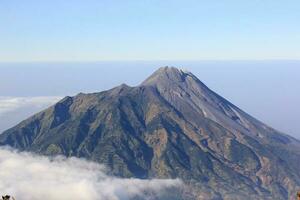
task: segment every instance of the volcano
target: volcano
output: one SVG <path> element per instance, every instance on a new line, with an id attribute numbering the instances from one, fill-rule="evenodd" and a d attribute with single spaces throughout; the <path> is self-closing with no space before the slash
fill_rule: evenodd
<path id="1" fill-rule="evenodd" d="M 86 159 L 104 164 L 108 167 L 113 175 L 121 177 L 154 178 L 181 178 L 188 189 L 182 195 L 182 199 L 293 199 L 300 187 L 300 141 L 276 130 L 256 119 L 211 90 L 195 76 L 190 72 L 172 67 L 161 67 L 137 87 L 131 87 L 124 84 L 106 91 L 86 94 L 81 93 L 73 97 L 68 96 L 49 108 L 30 117 L 0 135 L 0 145 L 8 145 L 23 151 L 28 151 L 50 156 L 58 155 L 73 156 Z"/>

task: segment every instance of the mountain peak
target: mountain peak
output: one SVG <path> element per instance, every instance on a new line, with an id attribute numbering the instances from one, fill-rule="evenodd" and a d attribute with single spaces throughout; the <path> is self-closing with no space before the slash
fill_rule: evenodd
<path id="1" fill-rule="evenodd" d="M 10 129 L 0 135 L 0 146 L 7 145 L 20 149 L 51 156 L 57 155 L 74 156 L 105 164 L 113 175 L 125 177 L 152 178 L 179 178 L 183 180 L 189 192 L 182 192 L 190 196 L 177 199 L 195 199 L 200 196 L 210 199 L 244 199 L 246 195 L 250 199 L 290 199 L 300 187 L 300 142 L 288 136 L 280 133 L 257 120 L 208 88 L 195 76 L 190 72 L 173 67 L 161 67 L 139 86 L 135 87 L 130 87 L 124 84 L 107 91 L 65 98 L 53 106 L 29 118 Z"/>
<path id="2" fill-rule="evenodd" d="M 174 67 L 165 66 L 160 68 L 156 71 L 141 84 L 144 85 L 156 85 L 163 82 L 184 82 L 186 77 L 189 76 L 195 77 L 194 76 L 191 72 L 190 72 L 186 70 Z"/>
<path id="3" fill-rule="evenodd" d="M 165 67 L 161 67 L 155 72 L 159 72 L 172 73 L 180 73 L 178 74 L 187 73 L 191 73 L 185 69 L 181 68 L 179 68 L 171 66 L 163 66 Z"/>

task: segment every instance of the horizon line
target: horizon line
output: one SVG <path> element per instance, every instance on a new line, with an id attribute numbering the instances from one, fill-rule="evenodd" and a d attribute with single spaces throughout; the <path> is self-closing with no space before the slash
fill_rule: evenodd
<path id="1" fill-rule="evenodd" d="M 76 61 L 68 60 L 35 60 L 29 61 L 31 60 L 25 61 L 0 61 L 0 64 L 25 64 L 46 63 L 44 64 L 49 63 L 49 64 L 54 63 L 83 63 L 87 63 L 116 62 L 163 62 L 167 61 L 178 62 L 275 62 L 300 62 L 300 59 L 151 59 L 134 59 L 130 60 L 124 59 L 125 60 L 119 59 L 121 60 L 118 59 L 114 60 L 74 60 Z"/>

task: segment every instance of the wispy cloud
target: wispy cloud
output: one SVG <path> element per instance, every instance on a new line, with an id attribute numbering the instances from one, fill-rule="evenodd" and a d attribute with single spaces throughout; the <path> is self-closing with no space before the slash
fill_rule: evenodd
<path id="1" fill-rule="evenodd" d="M 54 96 L 50 96 L 28 97 L 1 97 L 0 95 L 0 133 L 5 130 L 15 125 L 21 121 L 34 114 L 48 107 L 61 99 L 62 97 Z"/>
<path id="2" fill-rule="evenodd" d="M 38 97 L 0 97 L 0 115 L 2 115 L 8 112 L 12 112 L 17 110 L 23 107 L 29 107 L 42 108 L 44 107 L 52 104 L 60 99 L 61 99 L 61 97 L 53 96 L 42 96 Z"/>
<path id="3" fill-rule="evenodd" d="M 60 199 L 71 200 L 76 199 L 91 200 L 127 200 L 137 196 L 143 198 L 147 192 L 147 199 L 151 193 L 159 195 L 167 189 L 181 186 L 181 181 L 177 179 L 169 179 L 165 180 L 159 179 L 146 180 L 136 179 L 125 179 L 109 176 L 105 173 L 105 169 L 102 165 L 77 158 L 70 158 L 60 157 L 50 158 L 29 153 L 20 152 L 7 148 L 0 147 L 0 192 L 13 195 L 16 199 L 29 200 L 53 200 Z"/>

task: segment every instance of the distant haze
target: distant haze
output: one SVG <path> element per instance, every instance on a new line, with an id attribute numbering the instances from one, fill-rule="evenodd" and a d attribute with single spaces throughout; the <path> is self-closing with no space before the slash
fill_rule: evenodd
<path id="1" fill-rule="evenodd" d="M 210 88 L 236 105 L 250 114 L 271 126 L 300 139 L 300 108 L 298 105 L 300 101 L 300 86 L 299 82 L 300 66 L 300 61 L 135 61 L 120 61 L 118 62 L 72 63 L 20 63 L 16 64 L 8 63 L 4 63 L 0 64 L 0 120 L 0 131 L 9 127 L 20 121 L 20 116 L 24 117 L 32 114 L 50 105 L 56 101 L 61 97 L 68 95 L 74 95 L 80 92 L 97 92 L 108 89 L 124 83 L 131 85 L 137 85 L 159 67 L 168 65 L 178 67 L 189 70 L 194 74 Z M 11 99 L 15 103 L 13 109 L 7 110 L 7 106 L 3 102 L 11 102 Z M 19 101 L 20 105 L 16 105 Z"/>

